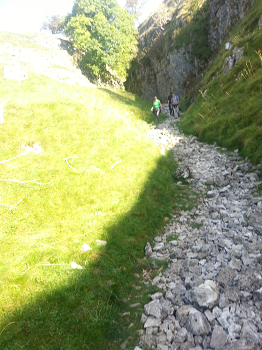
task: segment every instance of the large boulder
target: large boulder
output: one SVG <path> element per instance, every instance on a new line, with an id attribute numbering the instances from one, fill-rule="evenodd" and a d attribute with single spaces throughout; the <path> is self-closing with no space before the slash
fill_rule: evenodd
<path id="1" fill-rule="evenodd" d="M 194 288 L 191 293 L 191 299 L 193 303 L 196 307 L 203 308 L 207 308 L 211 309 L 216 305 L 218 304 L 219 298 L 219 291 L 217 286 L 215 282 L 211 280 L 207 280 L 202 284 L 197 287 Z"/>

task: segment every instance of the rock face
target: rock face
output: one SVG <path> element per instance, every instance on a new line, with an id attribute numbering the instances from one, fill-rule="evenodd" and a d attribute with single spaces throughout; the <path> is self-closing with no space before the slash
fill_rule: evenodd
<path id="1" fill-rule="evenodd" d="M 155 47 L 155 52 L 148 54 L 145 60 L 142 59 L 129 76 L 125 84 L 126 89 L 139 95 L 143 98 L 151 101 L 155 94 L 162 102 L 166 102 L 170 90 L 174 91 L 181 98 L 184 96 L 186 87 L 194 78 L 201 74 L 206 67 L 207 63 L 193 56 L 192 45 L 187 46 L 183 45 L 181 48 L 175 47 L 175 39 L 171 42 L 165 42 L 164 37 L 161 37 L 159 47 Z M 253 4 L 253 0 L 242 0 L 238 1 L 232 0 L 209 0 L 209 10 L 207 19 L 209 27 L 207 40 L 212 53 L 215 52 L 224 41 L 234 27 Z M 164 0 L 160 7 L 153 16 L 146 21 L 138 28 L 139 32 L 139 43 L 141 50 L 147 50 L 151 42 L 157 39 L 165 29 L 159 21 L 159 14 L 166 6 L 166 11 L 172 13 L 165 23 L 172 21 L 175 26 L 178 30 L 186 25 L 186 21 L 183 17 L 184 1 L 172 1 Z M 224 66 L 224 74 L 232 69 L 238 58 L 237 54 L 233 54 L 226 58 Z M 258 24 L 262 23 L 262 19 Z"/>
<path id="2" fill-rule="evenodd" d="M 257 350 L 262 348 L 262 241 L 261 233 L 262 197 L 253 194 L 259 185 L 259 166 L 253 166 L 239 156 L 237 150 L 226 156 L 225 149 L 201 143 L 194 136 L 186 137 L 180 133 L 174 122 L 174 118 L 169 116 L 167 105 L 163 105 L 164 111 L 168 117 L 165 122 L 150 130 L 147 136 L 162 148 L 169 149 L 177 162 L 183 161 L 183 165 L 190 169 L 191 177 L 186 180 L 196 192 L 202 195 L 197 207 L 187 212 L 181 211 L 174 215 L 173 219 L 166 225 L 163 236 L 155 237 L 151 250 L 147 250 L 147 256 L 151 259 L 168 261 L 168 269 L 161 272 L 152 280 L 144 280 L 145 284 L 151 283 L 162 291 L 150 296 L 152 301 L 145 305 L 141 321 L 145 327 L 140 332 L 139 346 L 143 349 L 156 349 L 180 350 L 184 349 L 247 350 Z M 202 223 L 201 227 L 194 229 L 192 223 Z M 167 237 L 178 235 L 178 239 L 170 241 Z"/>

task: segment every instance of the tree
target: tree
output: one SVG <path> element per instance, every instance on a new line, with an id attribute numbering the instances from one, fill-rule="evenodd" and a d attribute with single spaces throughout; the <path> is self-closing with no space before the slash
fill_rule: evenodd
<path id="1" fill-rule="evenodd" d="M 133 57 L 135 52 L 136 44 L 135 36 L 137 32 L 133 24 L 133 19 L 126 10 L 121 9 L 115 0 L 76 0 L 72 9 L 72 13 L 68 15 L 65 21 L 65 32 L 76 49 L 82 52 L 82 57 L 79 65 L 87 74 L 95 79 L 99 77 L 103 80 L 109 75 L 109 70 L 115 71 L 118 76 L 123 79 L 126 77 L 126 72 Z"/>
<path id="2" fill-rule="evenodd" d="M 126 8 L 131 15 L 137 14 L 140 9 L 146 4 L 147 0 L 126 0 L 125 8 Z"/>
<path id="3" fill-rule="evenodd" d="M 41 30 L 44 30 L 51 31 L 52 34 L 56 34 L 64 32 L 63 31 L 64 18 L 62 18 L 58 15 L 52 15 L 54 16 L 47 17 L 45 22 L 42 25 Z"/>

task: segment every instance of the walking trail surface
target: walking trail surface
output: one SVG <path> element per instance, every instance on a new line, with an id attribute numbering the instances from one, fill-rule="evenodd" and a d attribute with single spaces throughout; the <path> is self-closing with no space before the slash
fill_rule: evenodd
<path id="1" fill-rule="evenodd" d="M 176 123 L 179 119 L 169 116 L 168 106 L 163 105 L 164 113 L 168 116 L 165 121 L 149 131 L 148 136 L 163 148 L 171 150 L 175 159 L 181 166 L 177 172 L 188 181 L 195 190 L 202 193 L 198 208 L 186 212 L 182 211 L 167 224 L 163 235 L 154 238 L 154 248 L 148 242 L 144 253 L 149 258 L 170 261 L 167 270 L 160 273 L 150 282 L 159 288 L 159 292 L 151 296 L 152 301 L 145 305 L 141 320 L 144 328 L 139 331 L 140 337 L 139 343 L 135 350 L 144 349 L 173 350 L 196 349 L 253 350 L 262 348 L 262 237 L 262 199 L 256 191 L 258 184 L 259 166 L 255 166 L 240 157 L 237 150 L 228 154 L 225 153 L 226 149 L 201 143 L 193 136 L 185 137 L 178 129 Z M 173 235 L 178 235 L 178 239 L 170 240 Z"/>

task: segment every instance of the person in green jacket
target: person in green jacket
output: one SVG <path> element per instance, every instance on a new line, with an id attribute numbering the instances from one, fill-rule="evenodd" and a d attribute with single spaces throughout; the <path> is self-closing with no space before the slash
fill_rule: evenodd
<path id="1" fill-rule="evenodd" d="M 160 100 L 158 100 L 156 96 L 154 98 L 153 105 L 152 109 L 154 114 L 156 115 L 158 123 L 160 123 L 160 120 L 159 115 L 162 110 L 162 106 Z"/>

